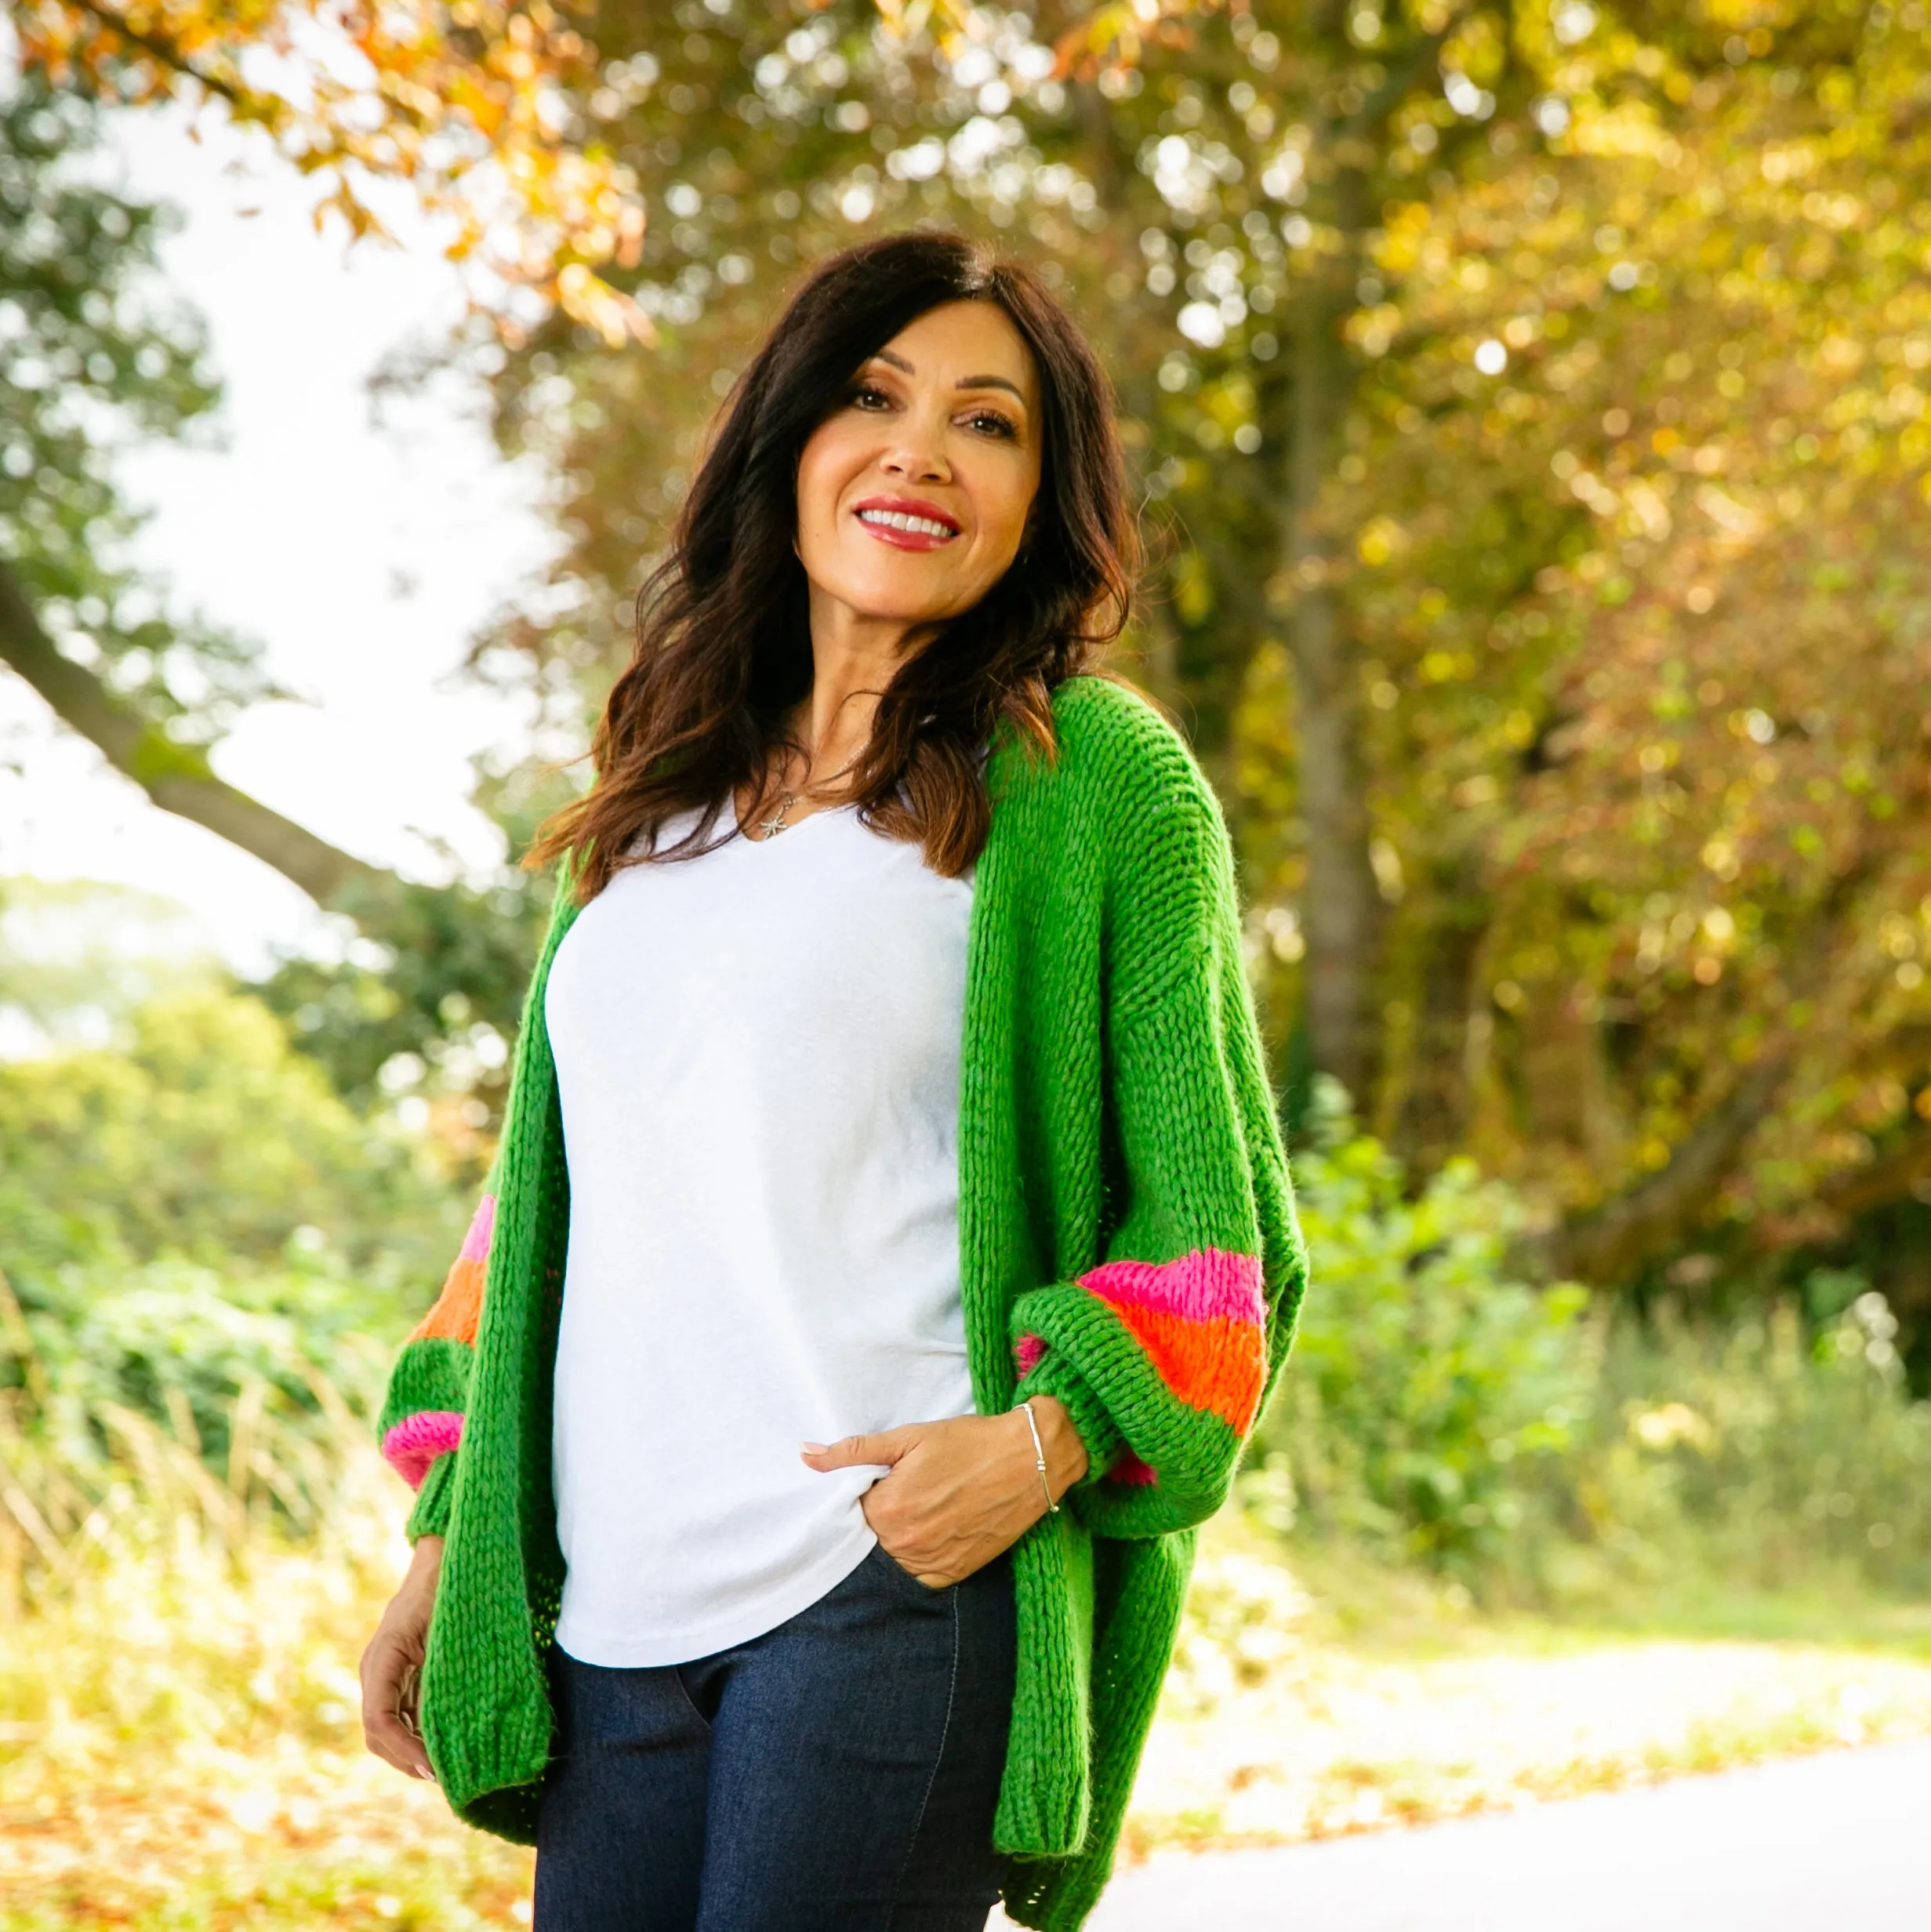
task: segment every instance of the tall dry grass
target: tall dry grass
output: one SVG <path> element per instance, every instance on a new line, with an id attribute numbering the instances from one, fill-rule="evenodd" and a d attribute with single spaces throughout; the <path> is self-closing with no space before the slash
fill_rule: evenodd
<path id="1" fill-rule="evenodd" d="M 310 1377 L 307 1408 L 260 1381 L 244 1382 L 227 1405 L 225 1452 L 212 1468 L 184 1397 L 164 1393 L 165 1422 L 117 1402 L 65 1403 L 38 1356 L 16 1307 L 0 1301 L 20 1380 L 0 1396 L 0 1928 L 118 1928 L 512 1926 L 527 1919 L 528 1856 L 456 1825 L 437 1793 L 383 1767 L 361 1749 L 355 1660 L 405 1559 L 399 1487 L 374 1450 L 367 1419 L 385 1353 L 368 1344 L 346 1349 L 336 1378 Z"/>

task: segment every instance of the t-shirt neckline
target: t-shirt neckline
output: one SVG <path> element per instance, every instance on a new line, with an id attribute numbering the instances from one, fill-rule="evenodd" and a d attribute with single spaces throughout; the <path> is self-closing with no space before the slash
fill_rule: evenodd
<path id="1" fill-rule="evenodd" d="M 778 842 L 819 819 L 855 812 L 858 808 L 855 803 L 848 801 L 844 804 L 820 807 L 793 823 L 786 824 L 778 833 L 753 837 L 740 825 L 739 837 L 740 842 L 757 847 Z"/>

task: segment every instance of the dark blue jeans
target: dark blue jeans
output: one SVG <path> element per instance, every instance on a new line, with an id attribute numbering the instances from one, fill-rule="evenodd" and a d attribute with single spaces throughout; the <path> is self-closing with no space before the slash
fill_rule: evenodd
<path id="1" fill-rule="evenodd" d="M 1015 1622 L 1010 1563 L 1004 1558 L 949 1589 L 929 1590 L 877 1547 L 848 1578 L 811 1607 L 760 1638 L 692 1663 L 648 1669 L 603 1669 L 552 1653 L 560 1752 L 546 1782 L 539 1828 L 534 1932 L 979 1932 L 997 1895 L 1004 1862 L 992 1847 L 992 1825 L 1007 1739 L 1014 1681 Z"/>

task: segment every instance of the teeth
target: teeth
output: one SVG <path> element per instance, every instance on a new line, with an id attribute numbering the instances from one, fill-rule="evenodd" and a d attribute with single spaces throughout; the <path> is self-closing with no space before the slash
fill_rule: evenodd
<path id="1" fill-rule="evenodd" d="M 955 534 L 951 527 L 935 520 L 903 513 L 868 509 L 858 512 L 859 520 L 872 524 L 942 537 L 949 537 Z"/>

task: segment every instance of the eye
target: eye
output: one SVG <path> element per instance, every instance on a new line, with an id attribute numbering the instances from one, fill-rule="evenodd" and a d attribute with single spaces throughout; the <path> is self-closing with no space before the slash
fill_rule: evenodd
<path id="1" fill-rule="evenodd" d="M 883 389 L 873 383 L 860 383 L 855 387 L 851 396 L 851 406 L 862 410 L 873 412 L 891 406 L 891 399 Z"/>
<path id="2" fill-rule="evenodd" d="M 982 408 L 974 410 L 964 420 L 976 431 L 1005 440 L 1017 441 L 1018 435 L 1018 427 L 1011 419 L 995 409 Z"/>

